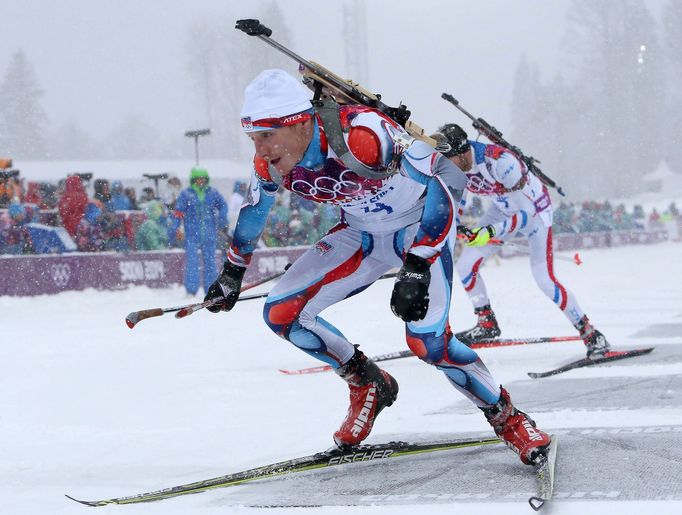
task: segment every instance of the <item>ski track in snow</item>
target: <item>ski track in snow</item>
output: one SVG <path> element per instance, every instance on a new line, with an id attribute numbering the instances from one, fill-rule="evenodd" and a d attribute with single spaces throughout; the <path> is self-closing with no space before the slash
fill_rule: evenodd
<path id="1" fill-rule="evenodd" d="M 180 321 L 170 315 L 143 321 L 131 331 L 124 323 L 124 316 L 134 310 L 191 303 L 181 287 L 157 290 L 140 287 L 115 292 L 82 291 L 35 297 L 0 297 L 3 330 L 0 348 L 0 475 L 1 513 L 68 515 L 91 512 L 63 497 L 64 492 L 86 500 L 128 495 L 211 477 L 326 449 L 347 408 L 347 387 L 330 372 L 298 377 L 279 374 L 277 369 L 316 366 L 316 361 L 269 331 L 262 319 L 263 300 L 241 302 L 231 313 L 215 315 L 202 311 Z M 556 260 L 556 276 L 576 295 L 581 306 L 615 348 L 657 346 L 650 359 L 636 358 L 607 366 L 588 368 L 541 380 L 530 380 L 525 373 L 544 370 L 583 356 L 581 341 L 479 350 L 480 355 L 498 382 L 506 385 L 520 408 L 568 378 L 599 382 L 627 378 L 672 381 L 682 373 L 682 358 L 676 359 L 675 349 L 682 348 L 682 243 L 665 243 L 580 252 L 585 263 L 579 267 Z M 399 400 L 379 417 L 369 441 L 403 438 L 428 438 L 454 433 L 492 434 L 484 418 L 435 370 L 412 357 L 383 364 L 401 383 Z M 574 334 L 572 326 L 534 284 L 527 259 L 519 257 L 486 264 L 483 273 L 504 337 Z M 369 356 L 404 349 L 404 327 L 388 308 L 392 281 L 380 281 L 361 294 L 322 313 Z M 544 430 L 654 426 L 682 426 L 682 406 L 679 391 L 670 386 L 670 406 L 622 408 L 600 405 L 594 409 L 561 408 L 562 394 L 551 397 L 534 418 Z M 103 514 L 265 513 L 268 509 L 234 505 L 230 495 L 236 490 L 258 496 L 259 483 L 141 505 L 95 508 Z M 454 513 L 458 508 L 468 513 L 532 513 L 525 500 L 494 503 L 495 497 L 477 502 L 428 504 L 406 500 L 383 505 L 276 509 L 273 513 Z M 641 501 L 576 500 L 553 503 L 550 513 L 682 513 L 682 485 L 671 500 Z M 451 325 L 456 332 L 474 324 L 473 312 L 460 285 L 454 285 Z M 651 338 L 633 335 L 659 324 L 671 324 L 671 336 Z M 476 452 L 471 452 L 464 463 L 451 463 L 464 471 L 477 468 Z M 557 491 L 571 490 L 557 470 Z M 511 466 L 517 458 L 502 446 L 494 452 L 506 453 Z M 333 492 L 334 480 L 319 484 Z M 571 449 L 560 444 L 559 459 Z M 353 474 L 341 467 L 334 473 Z M 662 352 L 669 352 L 669 359 L 661 361 Z"/>

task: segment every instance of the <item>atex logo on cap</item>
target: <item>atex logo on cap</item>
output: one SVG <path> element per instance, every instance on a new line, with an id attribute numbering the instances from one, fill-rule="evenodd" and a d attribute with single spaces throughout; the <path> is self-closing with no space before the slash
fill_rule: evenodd
<path id="1" fill-rule="evenodd" d="M 281 121 L 282 125 L 286 125 L 293 124 L 297 123 L 299 121 L 303 121 L 304 115 L 304 113 L 299 113 L 297 114 L 283 118 Z"/>
<path id="2" fill-rule="evenodd" d="M 253 125 L 252 121 L 250 117 L 242 117 L 241 120 L 241 124 L 243 129 L 246 130 L 253 130 Z"/>

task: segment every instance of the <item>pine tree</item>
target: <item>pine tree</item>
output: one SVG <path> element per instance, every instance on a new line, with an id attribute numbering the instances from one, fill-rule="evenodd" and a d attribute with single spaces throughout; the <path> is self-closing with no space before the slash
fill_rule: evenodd
<path id="1" fill-rule="evenodd" d="M 679 86 L 682 82 L 682 30 L 682 3 L 676 0 L 671 0 L 665 6 L 663 18 L 663 41 L 668 67 L 666 105 L 665 115 L 662 119 L 662 124 L 665 128 L 664 135 L 661 139 L 664 150 L 664 159 L 673 171 L 682 174 L 682 134 L 679 129 L 682 125 L 682 91 Z"/>
<path id="2" fill-rule="evenodd" d="M 12 57 L 0 86 L 0 153 L 10 155 L 15 158 L 28 159 L 41 159 L 47 157 L 46 143 L 47 115 L 40 102 L 43 92 L 38 84 L 31 67 L 23 51 L 17 51 Z"/>
<path id="3" fill-rule="evenodd" d="M 511 111 L 513 124 L 513 141 L 522 148 L 532 145 L 539 132 L 537 124 L 543 118 L 542 113 L 538 113 L 538 103 L 541 87 L 539 70 L 535 63 L 530 63 L 524 54 L 519 61 L 514 76 Z"/>
<path id="4" fill-rule="evenodd" d="M 74 122 L 67 122 L 56 129 L 49 138 L 50 144 L 49 154 L 52 159 L 66 159 L 87 160 L 96 159 L 101 156 L 101 145 L 96 141 L 82 128 Z"/>
<path id="5" fill-rule="evenodd" d="M 230 24 L 221 19 L 200 21 L 190 30 L 187 44 L 188 70 L 201 106 L 198 117 L 203 122 L 198 125 L 210 127 L 211 135 L 206 142 L 202 141 L 202 156 L 212 157 L 226 157 L 234 159 L 246 158 L 252 151 L 241 130 L 239 114 L 242 106 L 244 89 L 257 74 L 268 68 L 281 68 L 295 75 L 297 66 L 292 60 L 254 38 L 234 29 L 230 29 Z M 277 3 L 273 2 L 261 9 L 262 18 L 273 31 L 273 38 L 284 45 L 288 45 L 289 31 L 284 24 L 284 17 Z"/>
<path id="6" fill-rule="evenodd" d="M 562 75 L 558 75 L 547 83 L 542 82 L 537 64 L 528 61 L 525 56 L 520 59 L 515 72 L 511 107 L 513 125 L 510 140 L 541 162 L 538 166 L 568 194 L 572 196 L 576 194 L 572 164 L 576 153 L 568 151 L 566 141 L 574 136 L 571 127 L 573 114 L 570 108 L 579 104 L 580 100 L 571 89 L 570 85 Z M 551 190 L 554 195 L 558 195 L 555 191 Z"/>
<path id="7" fill-rule="evenodd" d="M 109 159 L 136 160 L 161 157 L 162 153 L 161 144 L 161 138 L 157 129 L 139 115 L 128 115 L 108 136 L 106 140 L 107 146 L 105 154 Z"/>
<path id="8" fill-rule="evenodd" d="M 586 146 L 579 146 L 577 141 L 570 146 L 581 154 L 576 173 L 583 175 L 581 185 L 585 194 L 627 196 L 639 191 L 641 175 L 647 172 L 660 153 L 655 144 L 659 136 L 660 117 L 662 113 L 661 95 L 657 92 L 663 82 L 662 69 L 662 57 L 653 18 L 641 0 L 624 0 L 617 2 L 606 0 L 574 0 L 570 10 L 568 39 L 573 62 L 575 90 L 580 91 L 582 99 L 576 106 L 575 123 L 590 134 Z"/>

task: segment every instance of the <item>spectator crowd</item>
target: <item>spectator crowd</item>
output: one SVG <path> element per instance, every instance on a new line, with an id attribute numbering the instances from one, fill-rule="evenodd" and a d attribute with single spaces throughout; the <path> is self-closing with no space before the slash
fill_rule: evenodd
<path id="1" fill-rule="evenodd" d="M 71 174 L 56 185 L 45 182 L 30 182 L 25 186 L 18 174 L 4 174 L 0 179 L 0 254 L 34 254 L 30 223 L 65 228 L 80 252 L 110 251 L 125 252 L 184 248 L 184 230 L 175 217 L 176 202 L 183 188 L 182 182 L 176 177 L 170 177 L 159 191 L 151 187 L 144 187 L 139 195 L 135 188 L 123 186 L 122 182 L 96 178 L 92 183 L 92 195 L 88 194 L 92 174 Z M 553 233 L 582 233 L 612 231 L 632 231 L 662 229 L 670 222 L 680 220 L 679 210 L 674 202 L 661 212 L 654 208 L 647 214 L 638 204 L 629 212 L 623 203 L 613 207 L 610 202 L 587 201 L 581 204 L 561 202 L 554 212 Z M 291 245 L 311 245 L 339 222 L 339 209 L 333 206 L 311 203 L 285 191 L 279 194 L 263 234 L 261 244 L 268 247 Z M 229 244 L 239 208 L 247 192 L 247 183 L 236 180 L 229 204 L 230 230 L 218 233 L 217 249 L 225 249 Z M 463 214 L 464 221 L 476 219 L 483 211 L 480 199 L 475 196 Z"/>
<path id="2" fill-rule="evenodd" d="M 150 187 L 143 188 L 139 194 L 135 188 L 123 186 L 122 182 L 98 178 L 93 181 L 91 174 L 72 174 L 61 180 L 56 185 L 44 182 L 29 182 L 25 185 L 24 180 L 17 175 L 0 177 L 0 254 L 24 255 L 36 253 L 32 240 L 32 230 L 35 223 L 50 227 L 63 227 L 81 252 L 115 251 L 120 252 L 160 250 L 185 247 L 184 225 L 178 223 L 176 202 L 183 188 L 182 181 L 176 177 L 170 177 L 158 191 Z M 339 221 L 339 209 L 302 201 L 284 191 L 278 198 L 262 238 L 262 246 L 280 246 L 286 244 L 308 245 L 315 242 Z M 229 244 L 239 209 L 247 192 L 247 183 L 236 180 L 229 202 L 230 231 L 218 231 L 217 249 L 226 249 Z"/>
<path id="3" fill-rule="evenodd" d="M 647 215 L 641 205 L 634 205 L 632 212 L 628 212 L 624 204 L 619 204 L 614 208 L 608 200 L 602 203 L 590 201 L 582 203 L 579 207 L 572 203 L 561 202 L 559 206 L 554 212 L 554 222 L 553 229 L 555 233 L 579 233 L 663 229 L 665 222 L 679 219 L 679 211 L 675 202 L 671 203 L 666 210 L 661 213 L 655 208 Z"/>

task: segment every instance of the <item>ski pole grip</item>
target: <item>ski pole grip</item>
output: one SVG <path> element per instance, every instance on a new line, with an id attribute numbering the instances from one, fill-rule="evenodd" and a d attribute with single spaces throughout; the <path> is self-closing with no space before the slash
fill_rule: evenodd
<path id="1" fill-rule="evenodd" d="M 162 308 L 154 308 L 140 311 L 136 313 L 137 315 L 137 322 L 149 318 L 153 317 L 162 316 L 164 312 Z"/>
<path id="2" fill-rule="evenodd" d="M 264 36 L 268 37 L 272 35 L 272 30 L 260 23 L 259 19 L 243 19 L 241 20 L 237 20 L 236 23 L 235 28 L 244 32 L 248 35 L 253 36 Z"/>
<path id="3" fill-rule="evenodd" d="M 163 315 L 164 311 L 162 308 L 154 308 L 152 309 L 144 310 L 130 313 L 125 319 L 127 326 L 132 330 L 138 322 L 147 318 L 149 318 Z"/>

